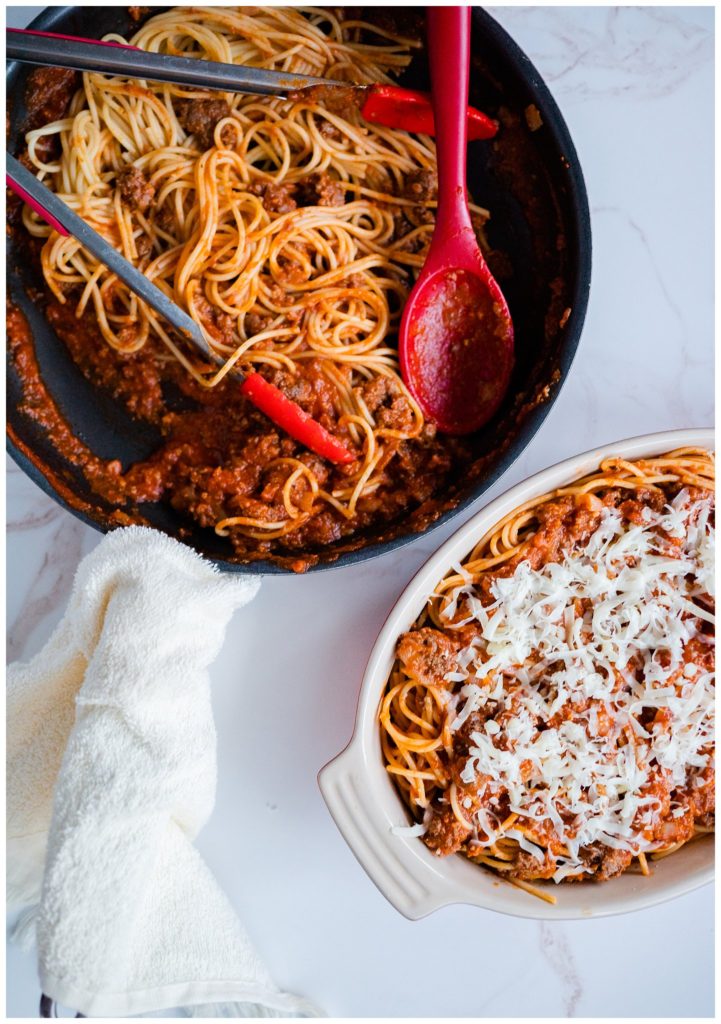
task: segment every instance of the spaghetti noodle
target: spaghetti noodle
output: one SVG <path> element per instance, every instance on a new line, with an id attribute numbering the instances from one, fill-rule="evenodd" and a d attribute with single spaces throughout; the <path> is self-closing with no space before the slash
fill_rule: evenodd
<path id="1" fill-rule="evenodd" d="M 162 373 L 171 359 L 188 377 L 181 387 L 195 397 L 212 392 L 227 397 L 230 368 L 256 369 L 292 396 L 352 449 L 358 458 L 345 472 L 331 472 L 294 445 L 277 445 L 262 467 L 274 477 L 270 492 L 265 478 L 234 492 L 226 485 L 240 458 L 251 466 L 241 443 L 212 456 L 208 474 L 187 471 L 173 486 L 173 502 L 238 545 L 287 539 L 293 546 L 334 540 L 412 500 L 385 507 L 381 497 L 392 490 L 399 455 L 414 453 L 401 475 L 420 477 L 435 457 L 439 482 L 448 445 L 439 441 L 400 379 L 393 336 L 413 277 L 422 265 L 433 228 L 435 151 L 433 139 L 364 123 L 348 89 L 337 103 L 313 91 L 294 100 L 193 91 L 172 85 L 85 74 L 64 116 L 27 132 L 27 156 L 40 178 L 202 326 L 211 345 L 224 361 L 219 370 L 202 364 L 168 331 L 150 309 L 72 239 L 56 234 L 27 207 L 22 214 L 26 229 L 42 242 L 41 269 L 58 306 L 71 307 L 77 321 L 91 316 L 121 378 L 127 365 L 140 365 L 149 354 Z M 363 83 L 386 82 L 408 65 L 419 42 L 376 24 L 345 16 L 340 8 L 177 8 L 150 18 L 129 41 L 143 49 Z M 99 379 L 98 357 L 88 345 L 80 361 L 87 372 Z M 137 414 L 148 404 L 135 394 L 130 403 Z M 487 213 L 473 206 L 479 233 Z M 127 493 L 144 501 L 147 492 L 134 493 L 138 470 Z"/>
<path id="2" fill-rule="evenodd" d="M 635 462 L 607 458 L 596 473 L 518 507 L 487 533 L 464 561 L 441 582 L 412 630 L 399 640 L 396 662 L 379 712 L 385 764 L 418 824 L 411 827 L 438 856 L 459 851 L 517 885 L 553 902 L 548 891 L 529 884 L 537 880 L 606 880 L 632 867 L 648 875 L 650 863 L 713 829 L 714 793 L 713 744 L 713 460 L 706 450 L 689 448 Z"/>

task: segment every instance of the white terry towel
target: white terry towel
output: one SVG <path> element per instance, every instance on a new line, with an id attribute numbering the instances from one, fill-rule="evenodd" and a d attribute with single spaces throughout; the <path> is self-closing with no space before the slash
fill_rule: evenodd
<path id="1" fill-rule="evenodd" d="M 113 532 L 79 565 L 66 615 L 41 653 L 28 663 L 10 666 L 8 691 L 7 860 L 9 906 L 30 906 L 20 921 L 19 938 L 36 932 L 41 990 L 60 1004 L 89 1016 L 122 1016 L 166 1009 L 232 1002 L 233 1006 L 204 1007 L 207 1014 L 227 1016 L 312 1016 L 318 1013 L 304 1000 L 278 990 L 254 950 L 235 913 L 192 844 L 213 809 L 216 780 L 216 738 L 211 709 L 208 667 L 219 651 L 231 613 L 254 597 L 259 580 L 222 574 L 189 549 L 153 529 L 134 527 Z"/>

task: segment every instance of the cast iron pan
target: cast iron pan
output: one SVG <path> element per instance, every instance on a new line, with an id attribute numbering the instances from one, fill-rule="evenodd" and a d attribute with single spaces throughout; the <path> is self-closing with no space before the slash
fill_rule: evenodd
<path id="1" fill-rule="evenodd" d="M 576 152 L 558 107 L 532 64 L 503 29 L 483 9 L 474 9 L 470 102 L 500 119 L 502 128 L 495 142 L 475 142 L 469 147 L 469 187 L 476 200 L 492 211 L 487 233 L 494 252 L 488 260 L 507 297 L 515 323 L 516 365 L 509 394 L 497 417 L 474 438 L 477 462 L 444 492 L 434 522 L 414 514 L 323 550 L 315 570 L 362 561 L 408 542 L 421 532 L 443 523 L 475 501 L 508 468 L 537 432 L 569 371 L 585 317 L 591 273 L 590 221 L 585 187 Z M 125 410 L 86 381 L 30 297 L 41 283 L 11 240 L 8 258 L 8 294 L 29 318 L 43 378 L 75 433 L 102 458 L 120 458 L 124 465 L 146 457 L 158 443 L 154 429 L 131 418 Z M 118 524 L 111 509 L 92 493 L 83 477 L 64 461 L 42 429 L 19 411 L 23 390 L 11 364 L 8 373 L 7 422 L 22 448 L 9 440 L 9 452 L 22 469 L 48 494 L 89 525 L 104 531 Z M 236 563 L 229 543 L 164 504 L 141 506 L 143 519 L 173 536 L 182 531 L 184 540 L 227 571 L 276 573 L 289 571 L 269 562 Z M 31 28 L 98 38 L 112 31 L 128 36 L 137 28 L 125 7 L 49 7 L 32 23 Z M 23 101 L 29 66 L 9 64 L 7 82 L 10 107 L 10 152 L 18 152 L 25 113 Z M 420 54 L 401 80 L 410 87 L 428 88 L 427 64 Z M 533 131 L 534 111 L 540 115 L 541 125 Z"/>

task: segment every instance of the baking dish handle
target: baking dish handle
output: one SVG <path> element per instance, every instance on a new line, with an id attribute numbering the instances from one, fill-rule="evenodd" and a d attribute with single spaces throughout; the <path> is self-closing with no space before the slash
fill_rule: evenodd
<path id="1" fill-rule="evenodd" d="M 353 743 L 320 771 L 318 781 L 323 798 L 337 826 L 356 858 L 379 890 L 397 910 L 410 920 L 417 920 L 446 905 L 462 901 L 452 883 L 427 862 L 431 856 L 415 837 L 406 837 L 391 832 L 395 823 L 374 796 L 368 784 L 368 773 L 362 750 Z"/>

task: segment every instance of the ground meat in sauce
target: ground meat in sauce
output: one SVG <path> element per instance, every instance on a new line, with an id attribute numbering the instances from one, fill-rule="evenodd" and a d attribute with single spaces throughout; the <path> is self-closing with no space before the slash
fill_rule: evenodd
<path id="1" fill-rule="evenodd" d="M 445 808 L 430 819 L 427 830 L 423 838 L 426 845 L 436 856 L 444 857 L 459 851 L 468 837 L 470 830 L 459 821 L 451 808 Z"/>
<path id="2" fill-rule="evenodd" d="M 338 390 L 324 372 L 322 361 L 318 359 L 311 359 L 304 364 L 302 370 L 292 373 L 286 370 L 268 369 L 265 374 L 268 380 L 282 391 L 318 422 L 333 434 L 338 432 L 336 410 L 339 403 Z"/>
<path id="3" fill-rule="evenodd" d="M 244 322 L 246 337 L 250 338 L 265 331 L 272 321 L 272 317 L 266 314 L 262 314 L 251 311 L 245 315 Z"/>
<path id="4" fill-rule="evenodd" d="M 231 316 L 213 305 L 201 294 L 196 292 L 193 301 L 193 307 L 209 334 L 216 340 L 225 345 L 232 345 L 234 341 L 235 321 Z"/>
<path id="5" fill-rule="evenodd" d="M 231 111 L 227 101 L 219 99 L 205 99 L 185 101 L 176 105 L 180 122 L 187 133 L 194 136 L 200 149 L 206 150 L 214 146 L 214 135 L 217 124 L 222 120 L 230 116 Z"/>
<path id="6" fill-rule="evenodd" d="M 450 777 L 456 788 L 457 799 L 465 815 L 472 817 L 483 804 L 487 777 L 479 776 L 470 785 L 465 783 L 461 776 L 467 761 L 469 750 L 473 743 L 473 733 L 482 730 L 486 715 L 475 711 L 457 732 L 454 739 L 454 753 L 450 765 Z M 428 822 L 427 831 L 423 838 L 426 845 L 436 856 L 444 857 L 461 850 L 471 834 L 471 829 L 458 819 L 449 801 L 445 799 Z"/>
<path id="7" fill-rule="evenodd" d="M 389 429 L 393 429 L 409 433 L 413 423 L 413 413 L 410 403 L 397 382 L 392 378 L 383 376 L 371 379 L 361 387 L 362 396 L 370 413 L 374 416 L 377 425 Z"/>
<path id="8" fill-rule="evenodd" d="M 25 130 L 29 131 L 61 119 L 66 115 L 72 99 L 80 84 L 80 74 L 72 69 L 49 67 L 37 67 L 31 71 L 26 89 L 26 102 L 27 118 Z"/>
<path id="9" fill-rule="evenodd" d="M 28 75 L 25 100 L 26 116 L 22 131 L 27 132 L 61 119 L 66 115 L 72 100 L 81 83 L 80 74 L 72 69 L 49 67 L 36 67 Z M 57 132 L 37 139 L 35 145 L 35 154 L 45 162 L 51 162 L 60 156 L 60 140 Z M 13 193 L 8 192 L 7 221 L 12 227 L 20 221 L 23 202 Z M 27 149 L 16 155 L 20 162 L 35 174 L 37 169 L 30 160 Z"/>
<path id="10" fill-rule="evenodd" d="M 545 851 L 542 862 L 533 855 L 521 850 L 515 859 L 512 873 L 513 877 L 523 880 L 548 879 L 552 877 L 556 869 L 556 865 L 549 851 Z"/>
<path id="11" fill-rule="evenodd" d="M 349 111 L 354 108 L 360 109 L 369 94 L 370 86 L 333 86 L 320 84 L 288 93 L 288 100 L 295 102 L 302 102 L 320 105 L 330 112 L 340 115 L 347 116 Z"/>
<path id="12" fill-rule="evenodd" d="M 142 234 L 135 238 L 135 244 L 136 250 L 139 260 L 143 261 L 150 255 L 153 250 L 153 242 L 151 238 L 146 235 Z"/>
<path id="13" fill-rule="evenodd" d="M 706 824 L 715 812 L 715 770 L 713 766 L 707 766 L 700 774 L 695 781 L 695 785 L 687 789 L 687 796 L 696 819 Z"/>
<path id="14" fill-rule="evenodd" d="M 133 165 L 127 165 L 118 175 L 117 182 L 123 204 L 133 210 L 139 210 L 142 214 L 147 211 L 154 199 L 155 189 L 143 171 Z"/>
<path id="15" fill-rule="evenodd" d="M 632 862 L 633 858 L 630 852 L 618 849 L 614 849 L 599 843 L 596 843 L 579 851 L 580 858 L 590 870 L 574 876 L 568 876 L 568 882 L 592 880 L 602 882 L 617 877 L 627 869 Z"/>
<path id="16" fill-rule="evenodd" d="M 88 346 L 88 335 L 83 321 L 78 321 L 69 305 L 50 304 L 47 309 L 48 322 L 64 341 L 72 357 L 86 376 L 92 375 L 99 385 L 126 403 L 131 414 L 153 421 L 157 409 L 163 400 L 159 365 L 155 359 L 149 359 L 144 351 L 129 355 L 118 354 L 107 345 Z"/>
<path id="17" fill-rule="evenodd" d="M 406 216 L 406 209 L 392 210 L 393 223 L 394 227 L 391 241 L 397 251 L 418 254 L 427 246 L 429 239 L 421 233 L 414 233 L 416 226 Z"/>
<path id="18" fill-rule="evenodd" d="M 266 211 L 276 214 L 283 214 L 294 211 L 298 205 L 293 195 L 294 187 L 292 183 L 274 183 L 256 182 L 249 186 L 248 191 L 259 196 Z"/>
<path id="19" fill-rule="evenodd" d="M 166 206 L 165 202 L 162 206 L 155 205 L 151 213 L 153 225 L 161 231 L 171 235 L 175 229 L 175 214 L 169 203 Z"/>
<path id="20" fill-rule="evenodd" d="M 445 686 L 443 677 L 452 670 L 459 647 L 457 642 L 439 630 L 426 627 L 404 634 L 398 646 L 398 656 L 408 673 L 425 685 Z"/>
<path id="21" fill-rule="evenodd" d="M 342 182 L 332 178 L 325 172 L 318 172 L 307 176 L 297 183 L 295 195 L 298 205 L 303 207 L 310 206 L 338 207 L 345 204 L 345 187 Z"/>
<path id="22" fill-rule="evenodd" d="M 313 252 L 311 248 L 305 243 L 296 242 L 286 246 L 278 257 L 278 279 L 280 286 L 286 285 L 290 286 L 302 284 L 307 281 L 311 273 Z"/>
<path id="23" fill-rule="evenodd" d="M 405 175 L 403 186 L 400 194 L 405 198 L 423 203 L 437 200 L 438 181 L 436 172 L 426 169 L 419 169 Z"/>
<path id="24" fill-rule="evenodd" d="M 369 380 L 362 385 L 361 390 L 363 399 L 369 411 L 374 414 L 383 406 L 388 406 L 391 402 L 401 395 L 402 391 L 396 380 L 385 376 L 379 376 Z"/>
<path id="25" fill-rule="evenodd" d="M 417 228 L 434 223 L 435 214 L 430 205 L 437 200 L 437 172 L 427 169 L 419 169 L 405 174 L 397 189 L 397 194 L 401 198 L 413 201 L 417 205 L 411 206 L 394 207 L 391 211 L 394 223 L 393 241 L 400 250 L 414 253 L 419 252 L 428 244 L 430 237 L 427 232 L 414 233 Z"/>

